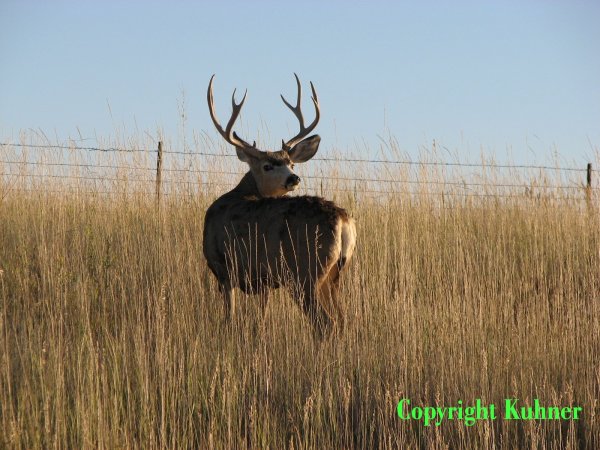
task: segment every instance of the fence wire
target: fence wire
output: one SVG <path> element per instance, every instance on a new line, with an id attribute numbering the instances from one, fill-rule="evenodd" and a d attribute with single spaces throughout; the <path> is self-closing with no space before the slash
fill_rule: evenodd
<path id="1" fill-rule="evenodd" d="M 119 192 L 118 186 L 135 186 L 153 195 L 156 188 L 163 196 L 177 193 L 179 187 L 192 188 L 196 191 L 216 187 L 225 188 L 235 186 L 244 172 L 232 170 L 223 170 L 205 158 L 235 158 L 236 155 L 201 151 L 187 152 L 157 148 L 134 147 L 130 148 L 0 142 L 0 194 L 7 189 L 17 189 L 58 193 L 81 192 L 84 187 L 100 194 Z M 473 163 L 356 158 L 314 157 L 313 161 L 331 162 L 340 165 L 348 163 L 376 164 L 384 169 L 378 172 L 391 173 L 390 167 L 405 166 L 420 170 L 431 168 L 442 171 L 446 168 L 478 169 L 482 172 L 492 169 L 528 170 L 541 172 L 536 178 L 514 182 L 476 179 L 483 174 L 459 174 L 457 179 L 451 180 L 443 179 L 413 178 L 405 171 L 399 176 L 350 176 L 333 173 L 325 175 L 311 174 L 301 175 L 306 180 L 305 189 L 312 193 L 337 192 L 355 195 L 404 195 L 442 196 L 465 198 L 532 198 L 544 196 L 553 200 L 578 201 L 589 201 L 598 194 L 599 189 L 592 187 L 592 173 L 591 164 L 586 168 L 517 164 Z M 147 155 L 145 160 L 126 164 L 107 163 L 100 158 L 91 158 L 85 151 L 105 155 L 114 153 Z M 563 182 L 552 182 L 544 175 L 546 171 L 572 174 L 587 173 L 587 180 Z M 25 149 L 39 149 L 54 152 L 50 159 L 42 153 L 28 154 Z M 75 150 L 92 161 L 72 161 Z M 171 162 L 171 166 L 165 166 L 165 155 L 178 155 Z M 189 158 L 199 161 L 201 157 L 204 168 L 194 167 Z M 215 181 L 212 177 L 230 178 L 231 182 Z M 157 159 L 162 159 L 159 177 L 156 165 Z M 10 155 L 6 151 L 13 148 L 20 150 Z M 69 185 L 73 182 L 80 183 L 74 187 Z M 53 181 L 52 185 L 43 182 Z"/>
<path id="2" fill-rule="evenodd" d="M 508 164 L 486 163 L 471 163 L 428 161 L 398 160 L 361 158 L 343 158 L 321 157 L 315 157 L 310 160 L 315 161 L 357 163 L 387 164 L 448 167 L 483 168 L 508 169 L 524 169 L 558 171 L 587 172 L 586 168 L 552 166 L 544 165 Z M 154 153 L 158 152 L 158 148 L 124 148 L 110 147 L 104 148 L 94 147 L 66 146 L 46 144 L 24 144 L 0 142 L 1 147 L 37 148 L 63 150 L 76 150 L 97 151 L 106 153 L 115 152 L 133 153 L 137 152 Z M 171 150 L 165 150 L 161 153 L 166 154 L 193 156 L 226 157 L 238 158 L 235 154 L 225 154 L 209 152 L 195 152 Z"/>

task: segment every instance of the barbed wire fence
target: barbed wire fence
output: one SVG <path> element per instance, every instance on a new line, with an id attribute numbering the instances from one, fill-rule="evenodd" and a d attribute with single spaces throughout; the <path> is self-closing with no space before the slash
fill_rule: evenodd
<path id="1" fill-rule="evenodd" d="M 81 185 L 74 189 L 64 181 L 86 182 L 97 194 L 111 194 L 111 190 L 105 189 L 105 183 L 145 183 L 147 193 L 155 196 L 159 205 L 163 196 L 174 192 L 165 189 L 165 184 L 197 189 L 209 187 L 223 189 L 234 186 L 242 175 L 242 171 L 220 169 L 217 165 L 205 161 L 202 167 L 166 165 L 166 160 L 171 154 L 181 164 L 180 158 L 215 158 L 219 159 L 236 158 L 235 154 L 200 151 L 194 152 L 164 149 L 163 142 L 159 141 L 155 148 L 141 147 L 104 147 L 0 142 L 0 178 L 9 189 L 16 187 L 16 182 L 11 182 L 11 176 L 20 181 L 19 190 L 64 193 L 81 192 Z M 386 197 L 412 192 L 407 186 L 417 187 L 419 195 L 473 198 L 532 198 L 544 196 L 557 200 L 584 202 L 588 208 L 593 208 L 598 189 L 594 184 L 594 170 L 591 162 L 582 168 L 544 165 L 446 162 L 442 161 L 416 161 L 405 159 L 322 157 L 316 156 L 312 160 L 335 165 L 357 163 L 378 167 L 374 173 L 390 172 L 390 167 L 409 167 L 417 170 L 445 168 L 488 170 L 535 170 L 541 173 L 552 172 L 572 175 L 567 182 L 553 183 L 541 176 L 535 181 L 524 179 L 514 182 L 462 178 L 458 180 L 401 177 L 363 176 L 332 173 L 324 174 L 306 174 L 301 177 L 310 181 L 307 190 L 322 195 L 329 192 Z M 143 163 L 135 160 L 126 164 L 106 163 L 98 159 L 91 161 L 67 161 L 63 152 L 75 152 L 106 155 L 116 153 L 145 156 Z M 32 149 L 55 152 L 55 159 L 30 157 L 26 152 Z M 57 180 L 64 183 L 58 188 L 31 181 Z M 123 171 L 146 173 L 141 177 L 117 176 Z M 231 181 L 213 180 L 213 176 L 220 176 Z M 184 175 L 196 176 L 195 180 L 185 179 Z M 11 156 L 6 149 L 18 149 Z M 64 170 L 76 170 L 77 174 L 65 173 Z M 32 173 L 27 171 L 28 167 L 38 169 Z M 153 192 L 149 191 L 149 186 L 153 186 Z"/>

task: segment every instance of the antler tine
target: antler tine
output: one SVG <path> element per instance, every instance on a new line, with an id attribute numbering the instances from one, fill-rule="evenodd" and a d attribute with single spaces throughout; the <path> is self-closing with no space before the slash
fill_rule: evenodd
<path id="1" fill-rule="evenodd" d="M 281 94 L 281 97 L 284 103 L 294 114 L 299 122 L 300 128 L 300 132 L 294 137 L 286 142 L 282 141 L 282 148 L 289 150 L 301 140 L 314 130 L 320 119 L 320 110 L 316 91 L 312 82 L 310 82 L 312 93 L 312 98 L 315 108 L 315 118 L 311 124 L 305 128 L 303 115 L 301 109 L 301 98 L 302 90 L 300 80 L 296 73 L 293 73 L 296 79 L 298 92 L 296 107 L 292 106 Z"/>
<path id="2" fill-rule="evenodd" d="M 215 76 L 214 73 L 210 80 L 207 93 L 207 99 L 210 115 L 214 125 L 221 136 L 229 143 L 237 147 L 243 148 L 244 147 L 252 147 L 234 132 L 232 132 L 233 126 L 239 115 L 246 98 L 247 90 L 244 95 L 244 96 L 239 104 L 236 104 L 235 99 L 235 88 L 232 97 L 232 113 L 225 130 L 224 131 L 217 118 L 214 107 L 213 90 L 213 80 Z"/>
<path id="3" fill-rule="evenodd" d="M 283 95 L 280 95 L 284 103 L 294 114 L 297 118 L 300 123 L 301 128 L 305 127 L 304 126 L 304 121 L 303 116 L 301 110 L 301 100 L 302 90 L 300 81 L 296 73 L 293 73 L 296 79 L 297 85 L 297 100 L 295 108 L 285 99 Z"/>
<path id="4" fill-rule="evenodd" d="M 236 104 L 235 97 L 236 89 L 234 89 L 231 100 L 232 104 L 232 114 L 230 118 L 226 127 L 226 132 L 228 136 L 232 136 L 231 130 L 240 113 L 246 98 L 247 94 L 247 90 L 246 90 L 242 99 L 239 104 Z"/>

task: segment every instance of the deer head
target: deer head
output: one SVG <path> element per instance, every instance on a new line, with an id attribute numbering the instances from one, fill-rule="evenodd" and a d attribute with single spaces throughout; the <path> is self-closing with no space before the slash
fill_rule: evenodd
<path id="1" fill-rule="evenodd" d="M 246 98 L 247 91 L 238 105 L 235 100 L 235 89 L 232 96 L 232 114 L 224 130 L 220 124 L 215 114 L 212 89 L 214 74 L 210 80 L 207 95 L 207 99 L 211 118 L 217 130 L 226 141 L 234 146 L 239 159 L 248 164 L 260 195 L 264 197 L 280 197 L 296 189 L 301 180 L 293 171 L 294 163 L 302 163 L 309 160 L 316 154 L 321 138 L 317 135 L 306 137 L 316 126 L 320 118 L 319 104 L 315 89 L 311 81 L 312 98 L 316 112 L 315 118 L 309 126 L 305 127 L 301 107 L 301 82 L 295 73 L 298 92 L 296 106 L 292 106 L 282 95 L 281 97 L 284 103 L 294 114 L 299 122 L 300 130 L 298 134 L 287 141 L 282 141 L 282 150 L 274 151 L 263 151 L 258 149 L 255 142 L 251 145 L 240 137 L 233 131 L 233 127 L 239 115 Z"/>

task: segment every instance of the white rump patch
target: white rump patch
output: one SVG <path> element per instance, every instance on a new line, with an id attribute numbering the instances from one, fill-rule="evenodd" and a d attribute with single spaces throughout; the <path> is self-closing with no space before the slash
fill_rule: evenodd
<path id="1" fill-rule="evenodd" d="M 356 229 L 355 224 L 353 219 L 349 219 L 348 221 L 340 220 L 341 224 L 341 251 L 340 260 L 342 266 L 350 259 L 354 251 L 355 246 L 356 242 Z"/>

